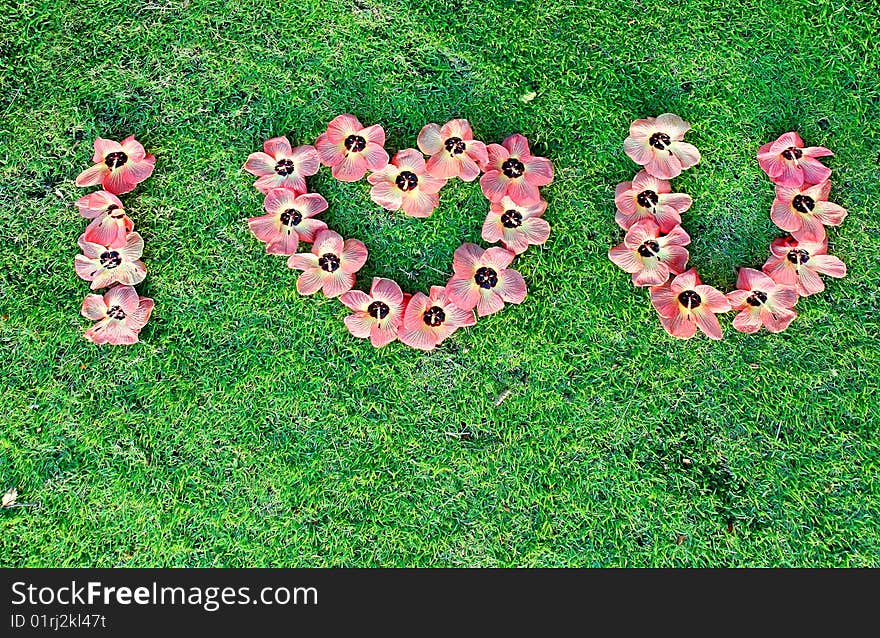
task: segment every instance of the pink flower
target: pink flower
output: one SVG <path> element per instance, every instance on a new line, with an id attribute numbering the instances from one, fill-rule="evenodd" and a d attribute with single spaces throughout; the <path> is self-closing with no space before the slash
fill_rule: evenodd
<path id="1" fill-rule="evenodd" d="M 691 207 L 692 199 L 689 195 L 681 193 L 672 193 L 669 181 L 654 177 L 642 169 L 634 178 L 632 182 L 621 182 L 615 189 L 615 202 L 617 209 L 615 220 L 624 230 L 628 230 L 637 222 L 644 219 L 653 219 L 663 232 L 668 232 L 675 226 L 681 223 L 681 215 Z"/>
<path id="2" fill-rule="evenodd" d="M 690 244 L 690 237 L 679 224 L 675 226 L 667 234 L 663 234 L 657 224 L 649 217 L 634 224 L 626 234 L 623 244 L 609 250 L 609 259 L 625 271 L 632 274 L 632 281 L 637 286 L 660 286 L 668 280 L 670 273 L 681 274 L 685 269 L 690 255 L 684 246 Z"/>
<path id="3" fill-rule="evenodd" d="M 848 213 L 845 208 L 827 201 L 831 187 L 829 180 L 816 185 L 792 187 L 776 186 L 776 196 L 771 209 L 771 218 L 778 227 L 791 233 L 797 238 L 811 239 L 820 242 L 825 236 L 824 226 L 839 226 Z"/>
<path id="4" fill-rule="evenodd" d="M 399 339 L 408 346 L 423 350 L 431 350 L 460 327 L 472 326 L 477 323 L 472 310 L 462 310 L 450 300 L 445 289 L 440 286 L 431 286 L 429 297 L 420 292 L 413 295 L 406 306 L 402 325 L 399 331 Z"/>
<path id="5" fill-rule="evenodd" d="M 749 268 L 740 268 L 737 283 L 738 290 L 728 293 L 726 296 L 733 309 L 740 311 L 734 319 L 732 324 L 736 330 L 747 333 L 757 332 L 763 324 L 771 334 L 784 331 L 797 315 L 791 308 L 798 302 L 798 294 L 795 287 L 779 285 L 763 272 Z"/>
<path id="6" fill-rule="evenodd" d="M 434 123 L 424 126 L 418 136 L 418 147 L 425 154 L 431 156 L 427 162 L 427 171 L 431 176 L 446 180 L 457 176 L 466 182 L 474 181 L 488 160 L 487 149 L 483 142 L 474 140 L 471 127 L 467 119 L 452 119 L 441 127 Z"/>
<path id="7" fill-rule="evenodd" d="M 677 115 L 665 113 L 655 118 L 640 119 L 633 122 L 630 127 L 630 135 L 624 142 L 624 149 L 627 155 L 654 177 L 667 180 L 677 177 L 684 170 L 696 165 L 700 160 L 700 153 L 696 147 L 682 141 L 686 132 L 692 127 Z"/>
<path id="8" fill-rule="evenodd" d="M 263 152 L 254 152 L 249 155 L 243 167 L 246 171 L 258 177 L 254 185 L 259 191 L 265 194 L 276 188 L 285 188 L 293 190 L 297 194 L 303 194 L 307 192 L 305 177 L 316 174 L 319 167 L 319 159 L 315 146 L 303 145 L 293 148 L 285 135 L 264 141 Z"/>
<path id="9" fill-rule="evenodd" d="M 287 263 L 290 268 L 303 270 L 297 281 L 297 289 L 300 294 L 310 295 L 320 290 L 328 297 L 336 297 L 350 290 L 355 284 L 355 274 L 365 264 L 368 254 L 367 249 L 361 241 L 354 239 L 343 240 L 339 234 L 331 230 L 323 230 L 317 234 L 310 253 L 299 253 L 291 255 Z"/>
<path id="10" fill-rule="evenodd" d="M 264 207 L 268 214 L 248 219 L 248 224 L 252 232 L 258 239 L 266 244 L 266 252 L 270 254 L 283 255 L 291 255 L 295 253 L 300 241 L 313 242 L 317 233 L 328 228 L 326 223 L 312 217 L 327 209 L 328 205 L 325 199 L 317 193 L 298 194 L 294 191 L 283 188 L 269 190 L 264 201 Z"/>
<path id="11" fill-rule="evenodd" d="M 114 195 L 106 191 L 101 190 L 79 198 L 76 202 L 80 215 L 93 221 L 87 226 L 84 236 L 87 241 L 105 246 L 120 247 L 125 244 L 127 234 L 132 231 L 134 226 L 132 221 L 125 213 L 122 202 Z"/>
<path id="12" fill-rule="evenodd" d="M 505 248 L 517 254 L 524 252 L 531 245 L 542 245 L 548 238 L 551 230 L 548 222 L 541 217 L 547 206 L 546 201 L 540 200 L 535 204 L 528 206 L 521 206 L 514 203 L 509 197 L 505 196 L 500 202 L 491 203 L 489 212 L 484 222 L 481 235 L 484 240 L 490 243 L 494 243 L 500 241 Z"/>
<path id="13" fill-rule="evenodd" d="M 831 171 L 815 158 L 834 155 L 829 149 L 822 147 L 803 147 L 803 141 L 797 132 L 789 132 L 782 135 L 776 140 L 760 147 L 757 157 L 760 166 L 776 185 L 788 187 L 799 187 L 804 184 L 819 184 L 829 178 Z"/>
<path id="14" fill-rule="evenodd" d="M 76 180 L 76 186 L 89 186 L 101 184 L 106 191 L 113 194 L 125 193 L 134 189 L 137 184 L 145 180 L 152 174 L 155 162 L 155 156 L 146 153 L 144 147 L 132 136 L 128 136 L 121 143 L 97 137 L 94 144 L 93 166 L 81 173 Z"/>
<path id="15" fill-rule="evenodd" d="M 702 285 L 695 269 L 691 268 L 662 286 L 652 287 L 650 291 L 652 304 L 659 314 L 661 323 L 666 331 L 671 335 L 678 338 L 691 338 L 698 328 L 712 339 L 718 340 L 722 339 L 722 331 L 715 313 L 727 312 L 731 310 L 730 304 L 724 294 L 710 286 Z"/>
<path id="16" fill-rule="evenodd" d="M 321 161 L 324 165 L 332 167 L 332 174 L 338 180 L 352 182 L 360 180 L 368 170 L 378 170 L 388 164 L 388 153 L 384 150 L 385 136 L 383 128 L 379 125 L 365 127 L 352 115 L 344 114 L 338 116 L 331 121 L 326 132 L 320 135 L 315 144 Z"/>
<path id="17" fill-rule="evenodd" d="M 515 134 L 506 138 L 501 145 L 491 143 L 487 148 L 488 160 L 480 183 L 483 194 L 491 203 L 500 202 L 506 194 L 512 201 L 521 206 L 529 206 L 537 204 L 540 200 L 538 187 L 550 184 L 554 176 L 553 164 L 547 159 L 542 157 L 533 157 L 530 152 L 528 141 L 523 135 Z"/>
<path id="18" fill-rule="evenodd" d="M 485 316 L 501 310 L 504 306 L 505 302 L 519 304 L 525 299 L 527 292 L 525 281 L 520 273 L 507 267 L 515 257 L 514 253 L 499 247 L 494 247 L 484 250 L 475 244 L 464 243 L 455 251 L 453 262 L 454 275 L 447 284 L 446 288 L 448 297 L 459 307 L 465 310 L 470 310 L 476 307 L 479 316 Z"/>
<path id="19" fill-rule="evenodd" d="M 827 237 L 817 241 L 806 239 L 798 240 L 790 236 L 774 239 L 770 246 L 771 255 L 761 269 L 778 284 L 789 286 L 796 286 L 800 296 L 808 296 L 823 291 L 826 287 L 819 274 L 824 274 L 838 279 L 846 276 L 846 265 L 839 258 L 827 254 Z"/>
<path id="20" fill-rule="evenodd" d="M 87 295 L 82 305 L 81 314 L 86 318 L 98 321 L 85 332 L 85 337 L 96 344 L 108 343 L 112 345 L 130 345 L 137 342 L 139 333 L 147 322 L 154 306 L 154 300 L 139 296 L 132 286 L 115 286 L 103 295 L 93 294 Z"/>
<path id="21" fill-rule="evenodd" d="M 131 286 L 138 284 L 146 278 L 146 269 L 140 258 L 143 252 L 144 244 L 142 237 L 135 231 L 128 235 L 124 246 L 117 248 L 86 241 L 84 234 L 79 237 L 78 243 L 84 254 L 75 256 L 75 269 L 78 276 L 87 281 L 91 281 L 91 290 L 103 288 L 115 283 Z"/>
<path id="22" fill-rule="evenodd" d="M 396 153 L 390 163 L 368 176 L 368 182 L 373 185 L 371 192 L 371 199 L 384 208 L 392 211 L 401 209 L 409 216 L 422 218 L 430 216 L 439 203 L 438 191 L 446 184 L 446 179 L 439 179 L 428 175 L 424 158 L 420 152 L 414 149 L 405 149 Z"/>
<path id="23" fill-rule="evenodd" d="M 344 319 L 345 323 L 352 335 L 361 338 L 369 337 L 374 347 L 381 347 L 395 340 L 403 320 L 405 296 L 398 284 L 392 280 L 377 277 L 372 280 L 370 294 L 354 290 L 347 292 L 340 297 L 340 301 L 355 312 Z"/>

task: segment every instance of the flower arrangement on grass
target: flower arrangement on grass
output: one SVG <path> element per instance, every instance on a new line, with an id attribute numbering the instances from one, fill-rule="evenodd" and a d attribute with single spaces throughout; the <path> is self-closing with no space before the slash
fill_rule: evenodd
<path id="1" fill-rule="evenodd" d="M 758 149 L 758 164 L 776 185 L 776 195 L 770 214 L 772 221 L 789 235 L 771 241 L 771 254 L 761 271 L 740 267 L 736 290 L 726 295 L 702 283 L 695 269 L 686 270 L 690 238 L 681 225 L 681 215 L 693 204 L 689 195 L 672 193 L 669 181 L 700 161 L 699 150 L 682 140 L 691 126 L 675 114 L 666 113 L 657 117 L 633 121 L 623 147 L 626 154 L 643 168 L 632 181 L 619 184 L 615 192 L 616 222 L 627 232 L 623 243 L 609 250 L 609 259 L 629 274 L 635 286 L 650 286 L 650 298 L 665 331 L 677 338 L 691 338 L 699 330 L 712 339 L 721 340 L 722 331 L 716 315 L 736 309 L 734 329 L 750 334 L 764 328 L 773 333 L 784 331 L 798 315 L 793 309 L 799 297 L 819 293 L 826 287 L 820 276 L 845 277 L 847 268 L 841 260 L 827 253 L 826 227 L 840 225 L 848 211 L 829 201 L 831 171 L 816 159 L 834 154 L 824 147 L 806 147 L 797 132 L 789 132 Z"/>
<path id="2" fill-rule="evenodd" d="M 138 342 L 139 333 L 146 324 L 154 306 L 154 300 L 139 296 L 134 287 L 145 279 L 147 272 L 141 258 L 144 247 L 143 237 L 134 230 L 134 222 L 127 216 L 123 203 L 116 195 L 129 192 L 152 174 L 156 159 L 132 135 L 119 142 L 98 137 L 94 143 L 93 166 L 80 174 L 75 182 L 79 186 L 101 185 L 102 189 L 79 198 L 75 203 L 81 216 L 91 221 L 77 241 L 82 253 L 76 256 L 74 262 L 76 275 L 90 283 L 91 290 L 108 289 L 103 295 L 89 294 L 82 304 L 81 315 L 97 322 L 85 331 L 84 336 L 94 344 L 130 345 Z"/>
<path id="3" fill-rule="evenodd" d="M 545 158 L 532 156 L 526 137 L 511 134 L 501 145 L 477 141 L 467 119 L 454 119 L 442 125 L 427 124 L 418 135 L 418 150 L 411 148 L 398 151 L 391 160 L 384 147 L 385 133 L 380 125 L 365 126 L 349 113 L 335 117 L 313 145 L 318 158 L 340 181 L 357 182 L 369 173 L 370 199 L 387 211 L 400 211 L 411 217 L 429 217 L 439 205 L 439 192 L 450 178 L 472 183 L 482 172 L 481 189 L 491 205 L 480 233 L 485 241 L 503 245 L 486 249 L 466 242 L 455 251 L 452 276 L 444 286 L 432 286 L 428 293 L 407 294 L 392 279 L 374 277 L 368 293 L 354 289 L 357 274 L 368 258 L 368 250 L 361 240 L 343 237 L 313 217 L 327 209 L 327 202 L 320 195 L 307 192 L 305 178 L 318 171 L 302 161 L 307 151 L 296 154 L 285 137 L 265 141 L 263 152 L 252 153 L 243 168 L 258 177 L 255 186 L 265 194 L 265 215 L 248 219 L 251 232 L 266 245 L 267 253 L 288 256 L 288 267 L 302 271 L 295 284 L 299 293 L 307 296 L 321 291 L 326 297 L 336 297 L 353 312 L 343 320 L 350 333 L 380 348 L 396 340 L 419 350 L 432 350 L 459 328 L 473 326 L 479 317 L 500 311 L 506 303 L 522 304 L 527 292 L 523 275 L 509 267 L 516 256 L 548 239 L 551 227 L 543 217 L 547 205 L 537 188 L 553 182 L 553 165 Z M 309 252 L 296 252 L 302 243 L 312 243 Z M 302 181 L 288 179 L 293 175 L 302 176 Z"/>

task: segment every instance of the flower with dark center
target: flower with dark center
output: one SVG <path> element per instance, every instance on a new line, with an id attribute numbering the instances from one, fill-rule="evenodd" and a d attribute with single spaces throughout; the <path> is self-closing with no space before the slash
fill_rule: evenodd
<path id="1" fill-rule="evenodd" d="M 303 145 L 293 148 L 285 135 L 265 140 L 262 151 L 250 153 L 244 166 L 244 170 L 258 177 L 254 184 L 255 188 L 266 195 L 275 188 L 286 188 L 297 194 L 304 194 L 307 190 L 305 178 L 317 173 L 320 163 L 316 149 L 310 145 Z"/>
<path id="2" fill-rule="evenodd" d="M 505 139 L 501 145 L 491 144 L 487 146 L 488 159 L 480 183 L 483 194 L 492 203 L 500 202 L 506 195 L 517 205 L 526 207 L 537 204 L 541 200 L 538 188 L 552 183 L 554 174 L 552 164 L 546 158 L 532 156 L 527 139 L 521 135 L 515 134 Z"/>
<path id="3" fill-rule="evenodd" d="M 776 185 L 793 188 L 799 188 L 805 184 L 819 184 L 827 180 L 832 172 L 816 158 L 834 155 L 831 151 L 823 147 L 810 147 L 804 148 L 804 142 L 796 132 L 789 132 L 782 135 L 776 140 L 763 145 L 758 151 L 757 158 L 760 166 Z"/>
<path id="4" fill-rule="evenodd" d="M 117 283 L 131 286 L 140 283 L 146 276 L 146 269 L 141 259 L 144 243 L 138 232 L 131 232 L 127 236 L 124 244 L 120 247 L 111 247 L 87 241 L 85 233 L 77 240 L 83 253 L 75 257 L 74 264 L 78 277 L 91 282 L 91 287 L 94 291 Z"/>
<path id="5" fill-rule="evenodd" d="M 840 259 L 827 253 L 827 240 L 824 236 L 820 241 L 807 238 L 795 239 L 789 236 L 773 240 L 770 247 L 771 255 L 762 269 L 775 283 L 784 286 L 796 287 L 799 296 L 806 296 L 823 291 L 826 287 L 819 274 L 839 278 L 846 276 L 846 266 Z"/>
<path id="6" fill-rule="evenodd" d="M 798 301 L 797 287 L 778 284 L 765 274 L 757 270 L 742 267 L 738 273 L 737 290 L 730 292 L 726 296 L 733 310 L 739 312 L 733 321 L 734 328 L 742 332 L 750 333 L 757 332 L 763 325 L 769 331 L 775 333 L 784 330 L 797 315 L 792 309 Z"/>
<path id="7" fill-rule="evenodd" d="M 715 314 L 730 311 L 731 307 L 726 297 L 716 289 L 701 283 L 696 272 L 693 268 L 673 278 L 670 282 L 650 288 L 652 304 L 660 316 L 661 323 L 666 331 L 671 335 L 678 338 L 691 338 L 698 329 L 712 339 L 718 340 L 722 338 L 722 329 Z"/>
<path id="8" fill-rule="evenodd" d="M 830 182 L 826 181 L 820 184 L 797 187 L 776 186 L 776 195 L 771 210 L 771 218 L 777 226 L 791 233 L 799 239 L 809 239 L 813 241 L 821 241 L 825 236 L 824 226 L 835 226 L 840 225 L 848 213 L 843 207 L 828 201 L 831 187 Z"/>
<path id="9" fill-rule="evenodd" d="M 477 178 L 488 159 L 486 145 L 482 142 L 474 139 L 472 129 L 466 119 L 454 119 L 441 126 L 434 123 L 424 126 L 418 136 L 418 147 L 426 155 L 430 156 L 426 164 L 427 173 L 433 177 L 444 180 L 456 177 L 469 182 Z"/>
<path id="10" fill-rule="evenodd" d="M 356 290 L 352 290 L 342 295 L 339 300 L 354 312 L 345 318 L 346 326 L 354 337 L 365 338 L 369 337 L 373 346 L 380 347 L 395 340 L 403 320 L 403 314 L 406 303 L 406 297 L 397 283 L 390 279 L 373 278 L 369 294 Z"/>
<path id="11" fill-rule="evenodd" d="M 530 245 L 540 245 L 546 242 L 550 233 L 550 224 L 542 218 L 547 205 L 544 200 L 539 200 L 536 204 L 529 206 L 520 206 L 514 203 L 509 197 L 505 196 L 500 202 L 492 203 L 482 228 L 482 238 L 489 243 L 501 242 L 506 249 L 517 254 L 524 252 Z"/>
<path id="12" fill-rule="evenodd" d="M 465 310 L 476 308 L 479 316 L 485 316 L 501 310 L 506 302 L 519 304 L 526 298 L 526 284 L 520 272 L 507 268 L 515 257 L 514 253 L 499 247 L 494 247 L 484 250 L 475 244 L 464 243 L 455 251 L 453 261 L 454 274 L 447 284 L 446 289 L 449 298 L 459 307 Z"/>
<path id="13" fill-rule="evenodd" d="M 681 223 L 681 215 L 691 207 L 692 200 L 689 195 L 681 193 L 672 193 L 669 181 L 655 178 L 642 169 L 634 178 L 632 182 L 619 183 L 615 191 L 615 202 L 617 209 L 615 220 L 624 230 L 628 230 L 636 223 L 644 219 L 650 219 L 656 222 L 663 232 L 667 232 Z"/>
<path id="14" fill-rule="evenodd" d="M 320 195 L 316 193 L 297 195 L 295 191 L 287 189 L 272 189 L 266 196 L 264 202 L 265 215 L 249 218 L 248 224 L 252 232 L 258 239 L 266 244 L 266 252 L 270 254 L 283 255 L 290 255 L 296 252 L 300 241 L 313 242 L 317 233 L 327 229 L 326 223 L 313 217 L 326 210 L 328 206 L 326 200 Z"/>
<path id="15" fill-rule="evenodd" d="M 335 117 L 329 124 L 327 130 L 318 137 L 315 144 L 320 161 L 325 165 L 331 167 L 333 176 L 340 181 L 353 182 L 362 179 L 368 171 L 377 171 L 388 164 L 388 153 L 384 150 L 385 132 L 380 125 L 364 127 L 358 119 L 348 113 Z"/>
<path id="16" fill-rule="evenodd" d="M 92 220 L 85 230 L 84 237 L 86 241 L 103 246 L 119 247 L 124 245 L 128 234 L 134 229 L 133 221 L 127 216 L 120 200 L 114 195 L 106 191 L 101 190 L 79 198 L 76 203 L 79 213 L 84 217 Z"/>
<path id="17" fill-rule="evenodd" d="M 327 297 L 336 297 L 351 290 L 355 283 L 355 274 L 365 264 L 367 257 L 367 250 L 363 243 L 355 239 L 343 240 L 339 234 L 331 230 L 323 230 L 316 235 L 310 253 L 292 253 L 287 262 L 289 267 L 303 271 L 297 281 L 297 289 L 300 294 L 309 295 L 322 290 Z"/>
<path id="18" fill-rule="evenodd" d="M 134 288 L 128 285 L 120 285 L 112 288 L 103 295 L 88 294 L 82 305 L 81 314 L 87 318 L 97 322 L 85 331 L 85 337 L 95 344 L 128 345 L 137 343 L 139 334 L 150 317 L 154 304 L 152 299 L 138 296 Z"/>
<path id="19" fill-rule="evenodd" d="M 646 170 L 649 174 L 659 179 L 668 180 L 678 176 L 681 172 L 697 164 L 700 160 L 700 153 L 694 146 L 683 141 L 684 135 L 690 128 L 689 124 L 676 115 L 669 113 L 665 113 L 655 118 L 639 119 L 631 124 L 629 137 L 624 141 L 624 149 L 627 155 Z"/>
<path id="20" fill-rule="evenodd" d="M 387 210 L 403 210 L 405 214 L 415 217 L 429 217 L 439 203 L 438 192 L 447 181 L 430 176 L 427 172 L 425 160 L 421 153 L 414 149 L 405 149 L 398 152 L 388 165 L 368 176 L 368 182 L 372 184 L 371 199 Z"/>
<path id="21" fill-rule="evenodd" d="M 690 243 L 690 238 L 681 226 L 677 225 L 664 234 L 652 218 L 645 218 L 633 225 L 627 233 L 622 244 L 611 249 L 608 254 L 610 260 L 627 272 L 632 274 L 632 281 L 637 286 L 658 286 L 666 282 L 671 274 L 681 274 L 685 269 L 690 255 L 685 247 Z"/>
<path id="22" fill-rule="evenodd" d="M 459 328 L 474 325 L 475 321 L 473 310 L 463 310 L 451 301 L 444 287 L 432 286 L 429 295 L 418 292 L 407 303 L 399 333 L 399 339 L 408 346 L 423 350 L 431 350 Z"/>
<path id="23" fill-rule="evenodd" d="M 93 166 L 81 173 L 75 181 L 78 186 L 102 185 L 103 189 L 111 194 L 121 194 L 133 190 L 137 184 L 148 178 L 152 173 L 155 162 L 155 157 L 146 153 L 145 149 L 132 135 L 120 142 L 122 143 L 97 137 L 94 144 Z"/>

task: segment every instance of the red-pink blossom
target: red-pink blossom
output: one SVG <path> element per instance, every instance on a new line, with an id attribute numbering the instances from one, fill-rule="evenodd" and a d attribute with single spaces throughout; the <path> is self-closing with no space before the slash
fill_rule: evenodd
<path id="1" fill-rule="evenodd" d="M 320 165 L 317 151 L 312 145 L 303 145 L 292 148 L 288 139 L 284 135 L 264 141 L 263 151 L 251 153 L 243 167 L 246 171 L 258 177 L 254 184 L 255 188 L 266 195 L 271 189 L 282 188 L 290 189 L 297 194 L 307 193 L 306 177 L 316 174 Z"/>
<path id="2" fill-rule="evenodd" d="M 103 295 L 89 294 L 82 304 L 81 315 L 97 322 L 85 332 L 85 337 L 96 344 L 129 345 L 136 343 L 141 330 L 147 322 L 154 306 L 153 300 L 138 295 L 134 288 L 130 286 L 119 285 L 112 288 Z"/>
<path id="3" fill-rule="evenodd" d="M 774 183 L 780 186 L 797 188 L 805 184 L 818 184 L 827 180 L 832 171 L 822 164 L 816 158 L 834 155 L 826 147 L 804 147 L 804 143 L 798 133 L 792 131 L 782 135 L 774 141 L 761 146 L 758 151 L 757 158 L 760 166 L 768 175 Z"/>
<path id="4" fill-rule="evenodd" d="M 332 167 L 332 175 L 339 180 L 349 182 L 357 181 L 364 177 L 368 169 L 375 172 L 388 164 L 389 156 L 383 147 L 385 142 L 385 132 L 380 125 L 364 127 L 357 118 L 348 114 L 342 114 L 333 119 L 328 126 L 327 131 L 319 136 L 315 144 L 320 160 L 324 165 Z"/>
<path id="5" fill-rule="evenodd" d="M 97 137 L 94 144 L 93 166 L 81 173 L 76 180 L 76 186 L 89 186 L 101 184 L 104 190 L 112 194 L 126 193 L 134 189 L 136 185 L 149 177 L 154 170 L 155 156 L 146 153 L 145 149 L 132 135 L 119 142 Z"/>
<path id="6" fill-rule="evenodd" d="M 488 160 L 480 183 L 483 194 L 491 202 L 500 202 L 505 195 L 518 205 L 530 206 L 538 203 L 541 199 L 538 187 L 550 184 L 554 176 L 553 164 L 547 158 L 531 156 L 528 140 L 520 134 L 513 134 L 505 139 L 501 145 L 491 143 L 487 148 Z"/>

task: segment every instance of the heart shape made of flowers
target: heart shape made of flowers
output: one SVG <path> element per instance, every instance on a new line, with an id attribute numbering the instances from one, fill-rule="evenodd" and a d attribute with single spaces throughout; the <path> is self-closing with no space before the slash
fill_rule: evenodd
<path id="1" fill-rule="evenodd" d="M 527 138 L 518 134 L 509 135 L 501 144 L 486 144 L 476 139 L 466 119 L 454 119 L 442 125 L 426 124 L 418 135 L 417 148 L 400 149 L 391 159 L 385 149 L 385 130 L 379 125 L 364 126 L 356 117 L 345 113 L 334 118 L 313 145 L 292 146 L 284 135 L 264 141 L 263 150 L 250 154 L 242 168 L 257 177 L 254 187 L 264 194 L 265 214 L 248 219 L 250 230 L 266 247 L 266 253 L 288 257 L 288 267 L 301 271 L 296 284 L 299 294 L 310 295 L 321 291 L 326 297 L 337 297 L 353 312 L 344 319 L 349 332 L 379 348 L 397 340 L 419 350 L 431 350 L 458 329 L 474 325 L 479 318 L 500 311 L 506 303 L 521 304 L 528 293 L 523 275 L 508 266 L 531 245 L 542 245 L 550 235 L 550 226 L 542 216 L 547 206 L 538 189 L 553 182 L 553 165 L 548 159 L 531 155 Z M 328 209 L 328 202 L 318 193 L 309 193 L 305 179 L 317 173 L 321 165 L 330 167 L 332 175 L 340 181 L 356 182 L 368 175 L 371 200 L 388 211 L 401 211 L 410 217 L 428 218 L 439 205 L 439 193 L 450 178 L 471 182 L 477 179 L 490 207 L 481 229 L 483 241 L 502 244 L 485 249 L 473 243 L 464 243 L 453 253 L 453 276 L 442 286 L 432 286 L 427 293 L 406 294 L 394 280 L 376 276 L 367 292 L 355 290 L 356 274 L 368 260 L 369 251 L 363 242 L 354 238 L 345 239 L 316 216 Z M 297 252 L 301 242 L 313 244 L 309 252 Z"/>

